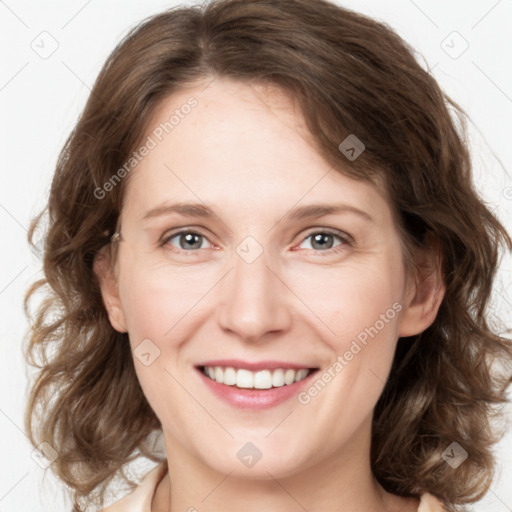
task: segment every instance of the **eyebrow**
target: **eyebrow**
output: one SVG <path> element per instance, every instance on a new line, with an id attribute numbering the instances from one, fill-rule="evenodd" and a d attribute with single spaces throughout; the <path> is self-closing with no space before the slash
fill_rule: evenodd
<path id="1" fill-rule="evenodd" d="M 287 218 L 291 220 L 301 220 L 321 217 L 338 213 L 350 213 L 355 214 L 368 221 L 375 222 L 371 215 L 365 211 L 348 204 L 313 204 L 298 207 L 287 213 L 283 218 Z M 144 220 L 173 213 L 188 217 L 197 217 L 206 218 L 217 217 L 213 209 L 204 204 L 198 203 L 182 203 L 168 204 L 164 203 L 148 211 L 143 217 Z"/>

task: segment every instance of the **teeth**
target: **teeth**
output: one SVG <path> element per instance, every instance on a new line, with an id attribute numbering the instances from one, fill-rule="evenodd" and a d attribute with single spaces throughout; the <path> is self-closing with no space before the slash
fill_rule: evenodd
<path id="1" fill-rule="evenodd" d="M 254 383 L 253 372 L 243 369 L 238 369 L 236 376 L 236 383 L 237 387 L 244 388 L 254 388 L 253 381 Z M 216 367 L 216 377 L 219 369 L 223 374 L 223 369 L 219 367 Z M 220 381 L 216 379 L 218 383 Z"/>
<path id="2" fill-rule="evenodd" d="M 236 385 L 237 379 L 237 373 L 234 369 L 234 368 L 229 367 L 224 369 L 223 383 L 227 385 Z"/>
<path id="3" fill-rule="evenodd" d="M 215 380 L 220 383 L 223 383 L 223 372 L 221 368 L 216 366 L 214 374 L 215 376 Z"/>
<path id="4" fill-rule="evenodd" d="M 308 372 L 308 370 L 306 369 L 301 369 L 296 372 L 296 373 L 294 381 L 297 382 L 301 381 L 302 380 L 307 376 Z"/>
<path id="5" fill-rule="evenodd" d="M 275 387 L 280 387 L 284 385 L 285 384 L 284 371 L 281 369 L 276 369 L 272 374 L 272 386 Z"/>
<path id="6" fill-rule="evenodd" d="M 232 386 L 236 386 L 240 388 L 267 389 L 274 387 L 281 387 L 285 385 L 289 385 L 302 380 L 308 376 L 310 370 L 306 369 L 295 370 L 293 369 L 286 369 L 264 370 L 253 372 L 246 369 L 236 369 L 232 367 L 215 367 L 203 367 L 203 373 L 216 382 Z"/>
<path id="7" fill-rule="evenodd" d="M 292 369 L 287 369 L 284 376 L 285 384 L 288 385 L 292 384 L 295 381 L 296 371 Z"/>
<path id="8" fill-rule="evenodd" d="M 262 370 L 254 374 L 254 388 L 259 389 L 268 389 L 272 387 L 272 373 L 268 370 Z"/>

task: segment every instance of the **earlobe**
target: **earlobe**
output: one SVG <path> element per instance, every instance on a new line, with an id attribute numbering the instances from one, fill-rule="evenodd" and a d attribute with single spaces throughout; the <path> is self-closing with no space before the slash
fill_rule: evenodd
<path id="1" fill-rule="evenodd" d="M 415 276 L 410 276 L 409 283 L 407 287 L 405 302 L 399 325 L 399 337 L 404 337 L 416 335 L 427 329 L 435 320 L 446 291 L 441 269 L 441 259 L 438 251 L 432 251 L 421 266 L 417 270 Z"/>
<path id="2" fill-rule="evenodd" d="M 123 333 L 127 332 L 125 317 L 122 308 L 117 285 L 109 258 L 105 251 L 108 248 L 104 247 L 99 251 L 94 260 L 93 269 L 98 279 L 104 304 L 112 327 L 117 331 Z"/>

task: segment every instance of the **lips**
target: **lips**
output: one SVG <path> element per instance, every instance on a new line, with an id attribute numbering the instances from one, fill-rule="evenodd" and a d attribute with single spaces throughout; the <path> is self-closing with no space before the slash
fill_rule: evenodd
<path id="1" fill-rule="evenodd" d="M 238 360 L 217 360 L 213 361 L 207 361 L 196 366 L 203 382 L 215 395 L 231 405 L 240 408 L 249 408 L 260 409 L 275 406 L 297 394 L 318 368 L 280 361 L 272 361 L 250 362 Z"/>
<path id="2" fill-rule="evenodd" d="M 221 360 L 211 360 L 202 362 L 196 365 L 198 367 L 232 367 L 236 369 L 244 369 L 254 371 L 269 369 L 270 370 L 281 368 L 282 369 L 292 369 L 299 370 L 305 368 L 316 368 L 318 367 L 297 363 L 292 363 L 284 361 L 271 360 L 256 362 L 252 362 L 235 359 L 223 359 Z"/>

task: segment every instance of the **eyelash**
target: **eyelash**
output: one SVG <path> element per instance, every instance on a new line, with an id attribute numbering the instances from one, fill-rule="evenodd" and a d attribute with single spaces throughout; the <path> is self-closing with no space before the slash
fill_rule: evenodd
<path id="1" fill-rule="evenodd" d="M 328 256 L 339 252 L 344 249 L 345 246 L 351 246 L 353 242 L 352 237 L 345 233 L 331 230 L 323 228 L 325 229 L 317 229 L 316 231 L 312 231 L 302 239 L 300 245 L 306 240 L 314 235 L 321 234 L 327 234 L 339 239 L 342 242 L 339 246 L 325 250 L 318 250 L 310 249 L 322 256 Z M 181 235 L 188 234 L 197 235 L 207 240 L 209 238 L 199 232 L 191 230 L 184 229 L 166 236 L 160 243 L 160 246 L 167 246 L 172 239 Z M 189 250 L 179 249 L 171 245 L 173 251 L 180 253 L 194 253 L 199 251 L 200 249 Z"/>

